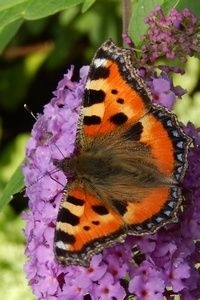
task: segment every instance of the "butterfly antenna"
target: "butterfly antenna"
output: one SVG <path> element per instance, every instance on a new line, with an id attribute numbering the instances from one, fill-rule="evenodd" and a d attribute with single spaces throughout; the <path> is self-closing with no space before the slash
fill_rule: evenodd
<path id="1" fill-rule="evenodd" d="M 62 152 L 56 144 L 55 142 L 54 144 L 53 144 L 62 156 L 64 158 L 65 158 L 64 154 Z"/>
<path id="2" fill-rule="evenodd" d="M 38 119 L 32 111 L 27 104 L 24 104 L 24 107 L 27 112 L 35 119 L 33 120 L 37 120 Z M 49 172 L 47 173 L 50 177 L 52 180 L 56 181 L 56 182 L 64 187 L 61 183 L 51 176 L 53 174 L 59 171 L 60 170 L 56 168 L 53 170 L 49 173 Z M 62 152 L 56 144 L 55 142 L 54 145 L 59 152 L 62 156 L 64 158 L 65 158 L 64 154 Z M 45 173 L 44 175 L 37 179 L 37 181 L 33 182 L 31 185 L 31 186 L 37 182 L 45 176 L 47 175 Z"/>
<path id="3" fill-rule="evenodd" d="M 26 103 L 25 105 L 24 103 L 24 107 L 27 112 L 36 120 L 37 120 L 37 118 Z"/>
<path id="4" fill-rule="evenodd" d="M 57 179 L 52 176 L 54 174 L 58 172 L 59 170 L 60 169 L 56 168 L 52 170 L 48 172 L 48 171 L 44 174 L 42 175 L 29 185 L 28 184 L 27 188 L 31 187 L 43 178 L 48 175 L 51 179 L 55 181 L 63 187 L 66 187 L 61 183 L 57 180 Z M 24 187 L 23 190 L 24 191 L 27 189 Z"/>
<path id="5" fill-rule="evenodd" d="M 48 174 L 50 178 L 59 184 L 64 188 L 65 188 L 65 185 L 64 185 L 57 180 L 57 179 L 52 176 L 52 173 L 50 173 Z M 54 173 L 58 172 L 60 170 L 56 170 Z"/>
<path id="6" fill-rule="evenodd" d="M 37 120 L 37 118 L 31 110 L 27 104 L 24 104 L 24 107 L 29 114 L 36 120 Z M 57 145 L 54 143 L 54 145 L 59 152 L 62 156 L 64 159 L 65 156 L 64 155 Z"/>

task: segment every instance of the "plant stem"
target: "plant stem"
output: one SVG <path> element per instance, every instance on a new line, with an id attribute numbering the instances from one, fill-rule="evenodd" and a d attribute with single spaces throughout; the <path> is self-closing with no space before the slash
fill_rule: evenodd
<path id="1" fill-rule="evenodd" d="M 128 28 L 130 20 L 131 14 L 131 0 L 122 0 L 122 32 L 123 34 L 128 33 Z"/>

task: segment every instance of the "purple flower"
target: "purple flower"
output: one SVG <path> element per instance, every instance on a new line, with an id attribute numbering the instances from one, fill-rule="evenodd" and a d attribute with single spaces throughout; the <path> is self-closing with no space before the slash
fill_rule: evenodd
<path id="1" fill-rule="evenodd" d="M 177 261 L 173 263 L 173 264 L 169 270 L 168 274 L 169 278 L 169 282 L 170 286 L 172 286 L 174 292 L 178 292 L 184 289 L 185 285 L 183 280 L 190 277 L 190 268 L 187 262 L 186 264 L 182 259 L 178 259 Z"/>
<path id="2" fill-rule="evenodd" d="M 182 12 L 178 12 L 176 9 L 172 8 L 167 16 L 165 16 L 160 6 L 156 6 L 155 8 L 145 20 L 145 23 L 150 26 L 147 32 L 142 38 L 143 42 L 142 50 L 143 52 L 141 59 L 144 63 L 155 62 L 159 58 L 165 57 L 170 60 L 175 59 L 179 59 L 183 64 L 186 60 L 188 55 L 191 56 L 195 53 L 199 53 L 200 49 L 199 24 L 198 20 L 188 9 L 184 9 Z"/>
<path id="3" fill-rule="evenodd" d="M 134 44 L 132 40 L 128 34 L 129 33 L 124 33 L 123 32 L 122 37 L 124 44 L 131 48 L 134 48 Z"/>
<path id="4" fill-rule="evenodd" d="M 171 110 L 176 100 L 176 96 L 180 98 L 187 91 L 178 86 L 174 87 L 173 83 L 170 77 L 167 73 L 163 72 L 158 76 L 157 76 L 155 72 L 151 77 L 151 78 L 147 83 L 151 90 L 153 98 L 153 100 L 156 104 L 160 104 L 166 107 L 170 110 Z"/>
<path id="5" fill-rule="evenodd" d="M 153 98 L 155 102 L 157 102 L 170 109 L 172 109 L 172 107 L 176 99 L 175 95 L 170 89 L 170 83 L 166 79 L 160 78 L 156 78 L 152 80 L 153 88 Z"/>
<path id="6" fill-rule="evenodd" d="M 190 122 L 188 122 L 187 126 L 184 127 L 184 131 L 192 138 L 194 143 L 195 143 L 196 146 L 199 146 L 200 144 L 200 128 L 195 128 L 195 126 Z"/>
<path id="7" fill-rule="evenodd" d="M 156 270 L 156 266 L 151 263 L 147 261 L 144 261 L 132 272 L 131 277 L 132 279 L 130 280 L 129 289 L 130 292 L 135 294 L 138 298 L 139 299 L 143 300 L 147 299 L 152 300 L 162 300 L 163 298 L 163 294 L 165 287 L 165 283 L 163 279 L 162 280 L 163 274 L 158 270 Z"/>
<path id="8" fill-rule="evenodd" d="M 111 273 L 107 273 L 101 280 L 100 282 L 94 285 L 94 299 L 110 300 L 113 296 L 114 297 L 117 299 L 124 299 L 125 295 L 126 295 L 125 291 L 122 286 L 121 287 L 119 280 L 117 283 Z"/>
<path id="9" fill-rule="evenodd" d="M 74 151 L 76 130 L 85 82 L 89 67 L 83 67 L 80 71 L 80 82 L 72 82 L 73 68 L 68 71 L 63 80 L 59 82 L 58 87 L 51 102 L 45 106 L 43 115 L 39 116 L 32 131 L 32 135 L 27 145 L 26 154 L 28 161 L 23 168 L 27 188 L 26 193 L 29 198 L 29 212 L 22 214 L 27 224 L 24 231 L 27 243 L 25 252 L 28 258 L 24 268 L 30 285 L 37 299 L 55 300 L 110 299 L 114 297 L 120 300 L 131 293 L 139 299 L 158 299 L 178 293 L 185 299 L 191 299 L 197 295 L 200 288 L 200 275 L 195 264 L 200 261 L 199 241 L 200 237 L 199 219 L 200 209 L 200 190 L 199 186 L 200 170 L 200 141 L 199 132 L 190 124 L 184 129 L 193 137 L 195 142 L 189 153 L 189 168 L 184 183 L 185 192 L 187 199 L 183 205 L 188 207 L 179 216 L 180 222 L 170 225 L 153 235 L 138 237 L 131 236 L 126 239 L 125 243 L 108 248 L 92 258 L 89 268 L 78 266 L 61 266 L 54 257 L 53 243 L 56 218 L 64 187 L 67 183 L 67 179 L 62 171 L 55 170 L 53 159 L 61 159 L 65 156 L 69 156 Z M 163 74 L 160 78 L 154 77 L 149 84 L 153 93 L 156 92 L 160 95 L 167 94 L 173 91 L 173 85 Z M 168 99 L 167 108 L 171 105 Z"/>

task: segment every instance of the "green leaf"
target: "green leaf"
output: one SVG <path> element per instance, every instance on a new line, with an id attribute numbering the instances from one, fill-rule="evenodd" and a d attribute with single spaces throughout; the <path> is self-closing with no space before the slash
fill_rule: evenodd
<path id="1" fill-rule="evenodd" d="M 83 4 L 82 11 L 82 13 L 84 13 L 94 4 L 96 0 L 85 0 Z"/>
<path id="2" fill-rule="evenodd" d="M 0 38 L 1 51 L 3 50 L 3 46 L 7 44 L 11 37 L 15 34 L 20 24 L 24 20 L 34 20 L 46 17 L 54 14 L 62 10 L 71 8 L 76 5 L 80 4 L 85 0 L 56 0 L 58 1 L 51 0 L 47 1 L 49 2 L 38 0 L 0 0 Z M 5 31 L 3 30 L 7 30 L 8 34 L 7 40 L 5 42 L 5 35 L 1 34 Z M 12 23 L 15 23 L 12 25 L 9 27 L 7 26 Z M 14 26 L 16 23 L 18 26 Z M 13 22 L 19 21 L 17 23 Z"/>
<path id="3" fill-rule="evenodd" d="M 163 11 L 165 15 L 167 15 L 171 8 L 176 7 L 177 7 L 178 3 L 179 5 L 180 0 L 168 0 L 164 2 L 161 6 Z"/>
<path id="4" fill-rule="evenodd" d="M 149 1 L 143 0 L 139 0 L 137 5 L 134 10 L 132 14 L 129 26 L 129 28 L 128 32 L 130 36 L 133 40 L 135 44 L 136 48 L 137 46 L 138 48 L 141 43 L 141 36 L 146 33 L 146 31 L 148 27 L 144 22 L 145 17 L 147 17 L 152 10 L 153 10 L 156 5 L 162 5 L 164 1 L 165 0 L 147 0 Z"/>
<path id="5" fill-rule="evenodd" d="M 0 198 L 0 210 L 8 203 L 12 200 L 14 194 L 18 193 L 19 192 L 23 189 L 24 185 L 24 177 L 22 173 L 21 166 L 23 164 L 20 164 L 13 174 L 11 178 L 8 183 L 4 189 L 2 194 Z"/>
<path id="6" fill-rule="evenodd" d="M 14 3 L 12 4 L 14 5 L 6 6 L 1 4 L 2 1 L 0 1 L 0 31 L 2 31 L 4 27 L 13 22 L 17 20 L 23 20 L 24 11 L 26 7 L 26 6 L 28 4 L 24 3 L 28 1 L 24 1 L 21 3 L 19 3 L 23 1 L 9 1 Z"/>
<path id="7" fill-rule="evenodd" d="M 186 8 L 190 9 L 193 14 L 197 17 L 200 18 L 200 1 L 195 1 L 181 0 L 177 8 L 177 9 L 181 11 L 182 10 L 185 8 Z"/>
<path id="8" fill-rule="evenodd" d="M 13 300 L 11 299 L 18 300 L 25 299 L 32 300 L 36 299 L 31 292 L 30 286 L 28 286 L 27 281 L 23 272 L 23 266 L 27 259 L 24 254 L 24 247 L 25 242 L 23 234 L 23 229 L 25 225 L 23 219 L 22 221 L 21 215 L 17 215 L 10 206 L 6 206 L 0 214 L 0 229 L 1 227 L 0 236 L 0 269 L 2 274 L 0 284 L 0 299 Z"/>
<path id="9" fill-rule="evenodd" d="M 68 9 L 83 2 L 83 0 L 49 0 L 48 2 L 39 0 L 27 0 L 27 5 L 24 14 L 24 18 L 28 20 L 33 20 L 46 17 L 47 16 L 54 14 L 62 10 L 67 9 Z"/>
<path id="10" fill-rule="evenodd" d="M 16 33 L 20 27 L 23 22 L 22 20 L 17 20 L 7 25 L 3 28 L 0 31 L 0 53 L 2 52 L 5 47 L 6 47 L 8 43 Z"/>

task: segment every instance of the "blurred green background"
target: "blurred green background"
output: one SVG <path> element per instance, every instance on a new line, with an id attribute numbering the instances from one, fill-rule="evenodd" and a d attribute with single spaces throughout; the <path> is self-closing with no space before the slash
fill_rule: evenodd
<path id="1" fill-rule="evenodd" d="M 1 54 L 0 59 L 0 194 L 14 171 L 24 158 L 24 149 L 34 122 L 32 118 L 24 109 L 24 103 L 28 105 L 35 114 L 42 112 L 44 104 L 48 103 L 52 96 L 52 92 L 56 89 L 57 84 L 71 64 L 75 65 L 75 80 L 78 75 L 79 68 L 83 65 L 89 64 L 92 57 L 98 46 L 109 37 L 121 44 L 122 21 L 121 12 L 121 1 L 114 0 L 84 1 L 94 5 L 87 11 L 82 14 L 83 6 L 77 5 L 39 20 L 25 21 Z M 3 210 L 0 215 L 0 299 L 11 300 L 34 299 L 23 272 L 23 265 L 25 261 L 24 251 L 25 243 L 22 231 L 24 223 L 21 219 L 21 212 L 27 208 L 27 199 L 18 194 Z M 188 61 L 186 74 L 182 76 L 176 76 L 175 82 L 188 90 L 189 94 L 177 103 L 175 110 L 180 120 L 185 123 L 189 120 L 193 121 L 196 126 L 200 126 L 200 84 L 199 80 L 200 68 L 199 60 L 192 58 Z"/>

